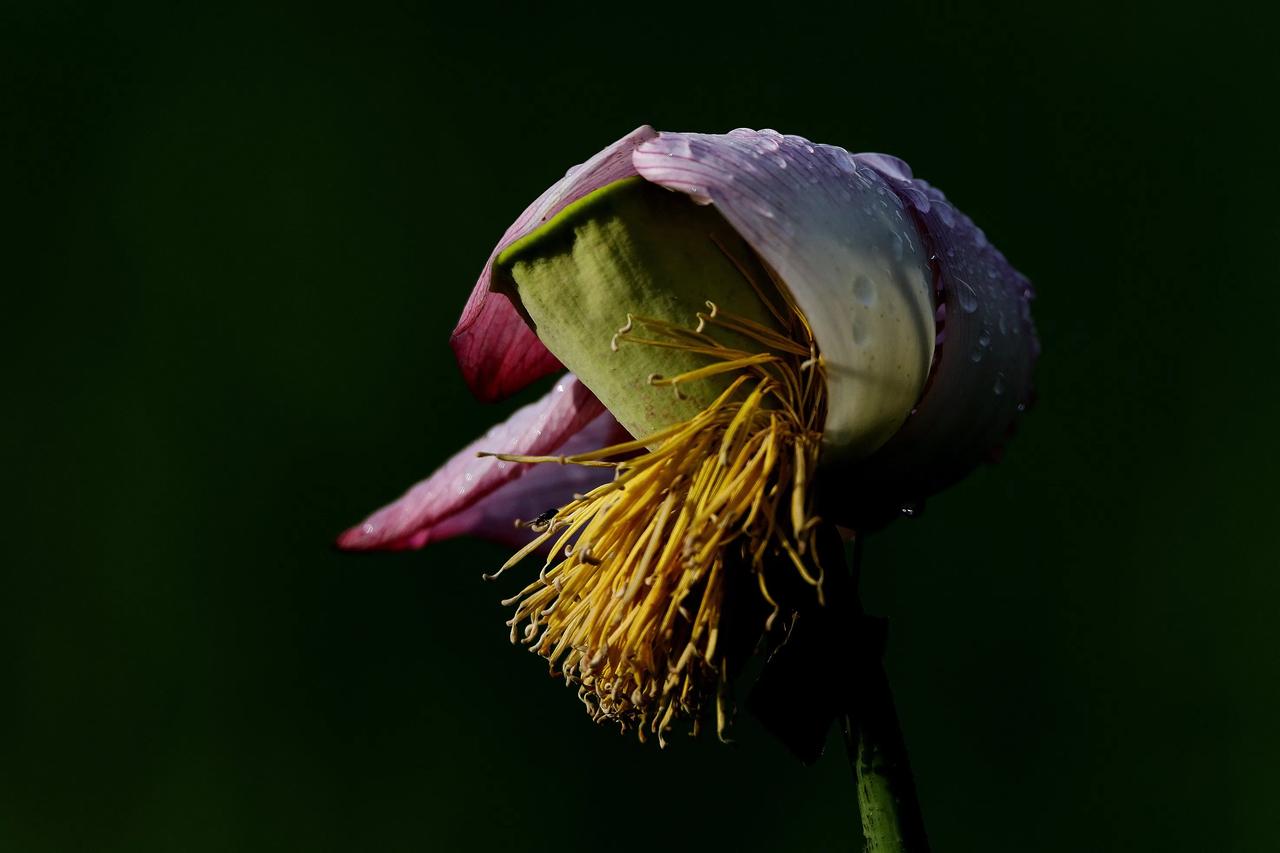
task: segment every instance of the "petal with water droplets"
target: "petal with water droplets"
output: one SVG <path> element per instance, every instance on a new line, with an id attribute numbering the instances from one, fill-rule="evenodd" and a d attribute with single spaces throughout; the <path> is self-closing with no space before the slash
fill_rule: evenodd
<path id="1" fill-rule="evenodd" d="M 940 330 L 946 335 L 918 410 L 859 474 L 874 491 L 905 500 L 929 494 L 954 482 L 997 450 L 1008 436 L 1017 415 L 1031 398 L 1032 371 L 1040 349 L 1030 311 L 1031 285 L 986 238 L 981 229 L 924 180 L 914 179 L 901 161 L 881 155 L 855 155 L 855 161 L 880 172 L 913 213 L 936 268 L 940 307 L 947 306 Z M 924 205 L 917 200 L 917 193 L 928 199 Z"/>
<path id="2" fill-rule="evenodd" d="M 807 318 L 823 356 L 829 385 L 825 438 L 828 460 L 862 458 L 876 450 L 900 427 L 918 398 L 929 371 L 935 340 L 934 313 L 927 256 L 906 207 L 877 171 L 860 167 L 846 150 L 771 131 L 740 130 L 724 135 L 664 133 L 637 146 L 633 160 L 641 177 L 714 206 L 780 277 Z"/>
<path id="3" fill-rule="evenodd" d="M 524 477 L 532 466 L 476 456 L 481 451 L 531 455 L 553 454 L 605 412 L 602 403 L 572 375 L 565 376 L 543 399 L 522 408 L 452 457 L 445 465 L 407 491 L 403 496 L 342 534 L 336 544 L 346 550 L 402 549 L 422 547 L 426 542 L 474 532 L 480 535 L 492 532 L 494 520 L 505 515 L 510 526 L 531 499 L 558 488 L 556 479 L 535 481 L 531 488 L 506 492 L 512 483 Z M 545 465 L 536 467 L 557 469 L 567 474 L 562 500 L 568 500 L 577 486 L 578 466 Z"/>

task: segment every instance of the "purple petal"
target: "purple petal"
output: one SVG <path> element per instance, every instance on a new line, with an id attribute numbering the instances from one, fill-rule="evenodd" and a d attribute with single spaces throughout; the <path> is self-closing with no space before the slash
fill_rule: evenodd
<path id="1" fill-rule="evenodd" d="M 489 257 L 451 337 L 451 345 L 468 385 L 477 397 L 487 402 L 501 399 L 537 379 L 561 369 L 558 360 L 545 348 L 525 322 L 506 294 L 493 290 L 493 262 L 499 253 L 565 207 L 600 187 L 636 174 L 631 155 L 635 146 L 657 135 L 651 127 L 642 126 L 604 149 L 583 164 L 573 168 L 532 203 L 508 229 Z"/>
<path id="2" fill-rule="evenodd" d="M 953 207 L 940 190 L 913 176 L 901 161 L 881 155 L 856 155 L 855 160 L 881 172 L 895 193 L 912 209 L 935 266 L 940 306 L 945 306 L 945 343 L 940 345 L 928 387 L 915 412 L 889 444 L 882 449 L 867 476 L 896 481 L 917 491 L 916 498 L 943 488 L 998 451 L 1010 433 L 1017 414 L 1027 406 L 1032 395 L 1032 372 L 1040 349 L 1029 307 L 1034 292 L 1028 279 L 1009 264 L 971 219 Z M 900 473 L 910 467 L 919 472 L 913 483 L 903 483 Z"/>
<path id="3" fill-rule="evenodd" d="M 413 487 L 398 500 L 376 512 L 338 537 L 337 546 L 349 550 L 420 548 L 425 542 L 473 532 L 484 533 L 497 513 L 523 506 L 517 499 L 509 508 L 502 494 L 505 487 L 523 477 L 531 467 L 553 467 L 568 472 L 578 466 L 531 466 L 475 456 L 480 451 L 533 455 L 553 454 L 606 411 L 597 398 L 572 375 L 566 375 L 546 396 L 522 409 L 453 456 L 444 466 Z M 481 503 L 492 503 L 493 514 L 478 511 Z M 509 525 L 518 516 L 507 515 Z M 565 481 L 572 488 L 572 476 Z M 549 489 L 554 483 L 542 483 Z"/>
<path id="4" fill-rule="evenodd" d="M 561 507 L 572 499 L 574 494 L 584 493 L 611 480 L 614 475 L 613 469 L 545 463 L 525 467 L 528 471 L 461 512 L 416 533 L 405 543 L 405 547 L 416 549 L 428 543 L 463 535 L 478 536 L 518 548 L 528 543 L 535 534 L 526 527 L 516 527 L 514 520 L 530 521 L 550 509 Z M 606 411 L 553 452 L 562 456 L 586 452 L 631 440 L 630 434 Z"/>

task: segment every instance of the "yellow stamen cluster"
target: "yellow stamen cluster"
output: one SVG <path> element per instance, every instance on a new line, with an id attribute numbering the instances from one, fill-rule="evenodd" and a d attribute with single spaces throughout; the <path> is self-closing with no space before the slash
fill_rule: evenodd
<path id="1" fill-rule="evenodd" d="M 728 572 L 751 573 L 774 618 L 779 609 L 766 580 L 766 567 L 790 563 L 821 601 L 822 570 L 817 561 L 810 483 L 818 459 L 826 384 L 808 325 L 793 304 L 779 310 L 766 301 L 786 334 L 708 305 L 694 330 L 630 314 L 612 344 L 672 347 L 704 355 L 709 365 L 675 377 L 650 376 L 650 384 L 674 389 L 721 374 L 736 374 L 724 392 L 695 417 L 642 438 L 589 453 L 565 457 L 495 456 L 515 462 L 546 462 L 615 467 L 616 478 L 529 525 L 540 535 L 503 565 L 499 574 L 549 544 L 551 553 L 538 578 L 506 603 L 517 608 L 510 622 L 513 642 L 522 641 L 574 685 L 593 718 L 663 737 L 675 719 L 690 719 L 694 733 L 712 695 L 722 738 L 728 714 L 727 675 L 721 630 Z M 719 328 L 761 345 L 758 353 L 722 345 L 712 332 Z"/>

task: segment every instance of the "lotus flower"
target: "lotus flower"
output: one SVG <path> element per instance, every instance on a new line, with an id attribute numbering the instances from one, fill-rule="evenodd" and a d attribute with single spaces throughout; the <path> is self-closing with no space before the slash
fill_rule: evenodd
<path id="1" fill-rule="evenodd" d="M 892 156 L 859 154 L 772 131 L 736 130 L 724 135 L 658 132 L 643 126 L 571 170 L 526 209 L 494 247 L 451 339 L 465 379 L 481 401 L 496 401 L 547 375 L 568 370 L 543 399 L 516 412 L 401 497 L 340 536 L 342 549 L 405 549 L 468 533 L 520 546 L 502 572 L 537 553 L 544 564 L 515 598 L 510 631 L 574 685 L 594 718 L 662 736 L 678 719 L 697 725 L 713 708 L 723 728 L 734 660 L 797 609 L 822 604 L 825 577 L 818 537 L 835 529 L 867 531 L 949 484 L 998 451 L 1029 398 L 1038 345 L 1029 311 L 1031 285 L 944 196 Z"/>

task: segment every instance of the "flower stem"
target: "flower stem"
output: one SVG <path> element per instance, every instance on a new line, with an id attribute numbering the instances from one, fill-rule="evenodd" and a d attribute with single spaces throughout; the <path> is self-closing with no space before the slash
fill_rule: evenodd
<path id="1" fill-rule="evenodd" d="M 886 620 L 864 615 L 857 592 L 862 558 L 862 542 L 860 536 L 854 540 L 851 584 L 847 601 L 855 628 L 853 666 L 850 686 L 841 716 L 841 723 L 849 761 L 854 775 L 865 853 L 928 853 L 929 848 L 917 795 L 889 683 L 882 661 L 887 630 Z"/>

